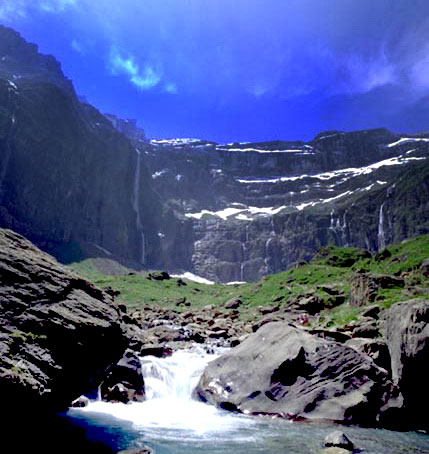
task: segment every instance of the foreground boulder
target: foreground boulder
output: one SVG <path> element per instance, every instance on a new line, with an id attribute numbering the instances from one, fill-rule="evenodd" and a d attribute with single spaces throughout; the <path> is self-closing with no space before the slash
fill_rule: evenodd
<path id="1" fill-rule="evenodd" d="M 375 365 L 369 357 L 339 343 L 317 337 L 284 322 L 276 322 L 265 325 L 238 346 L 210 363 L 204 372 L 195 391 L 196 396 L 219 407 L 249 414 L 263 414 L 276 415 L 291 419 L 331 420 L 369 425 L 375 423 L 380 408 L 384 402 L 384 396 L 390 385 L 387 372 Z"/>
<path id="2" fill-rule="evenodd" d="M 416 299 L 393 305 L 387 313 L 386 322 L 386 340 L 391 355 L 392 375 L 393 381 L 397 388 L 396 404 L 397 410 L 391 417 L 396 423 L 400 422 L 402 427 L 420 428 L 429 429 L 427 410 L 429 403 L 428 376 L 427 367 L 429 360 L 429 300 Z"/>
<path id="3" fill-rule="evenodd" d="M 61 409 L 66 407 L 75 399 L 94 388 L 109 367 L 120 359 L 126 346 L 122 331 L 121 312 L 113 303 L 110 296 L 57 263 L 53 258 L 42 252 L 21 236 L 9 230 L 0 230 L 0 347 L 1 351 L 0 374 L 0 385 L 3 407 L 22 409 L 21 404 L 30 407 L 35 404 L 38 409 Z"/>

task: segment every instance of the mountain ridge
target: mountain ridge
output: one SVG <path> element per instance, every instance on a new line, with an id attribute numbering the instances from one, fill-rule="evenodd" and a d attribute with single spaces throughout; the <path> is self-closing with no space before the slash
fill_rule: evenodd
<path id="1" fill-rule="evenodd" d="M 88 104 L 79 101 L 71 81 L 64 77 L 59 63 L 52 57 L 39 54 L 36 46 L 28 43 L 12 30 L 0 27 L 0 148 L 0 226 L 14 229 L 65 263 L 89 257 L 110 257 L 137 268 L 165 268 L 171 271 L 190 271 L 217 282 L 258 280 L 263 275 L 290 268 L 301 260 L 308 260 L 321 247 L 329 244 L 364 247 L 374 252 L 407 237 L 429 232 L 428 134 L 395 134 L 383 128 L 351 132 L 329 131 L 319 133 L 309 142 L 276 140 L 267 142 L 222 144 L 196 139 L 153 139 L 147 143 L 141 130 L 126 137 L 127 127 L 118 132 L 113 121 Z"/>

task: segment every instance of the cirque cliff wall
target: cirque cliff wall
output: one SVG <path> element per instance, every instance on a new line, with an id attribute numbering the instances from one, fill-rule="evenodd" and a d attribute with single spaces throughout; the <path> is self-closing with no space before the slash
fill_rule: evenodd
<path id="1" fill-rule="evenodd" d="M 145 141 L 135 134 L 126 137 L 127 128 L 117 131 L 112 121 L 88 104 L 79 102 L 70 80 L 64 77 L 59 63 L 52 57 L 39 54 L 35 45 L 27 43 L 13 30 L 0 27 L 0 225 L 22 233 L 43 249 L 65 262 L 92 256 L 108 257 L 139 266 L 191 271 L 215 281 L 255 280 L 264 275 L 286 269 L 301 260 L 307 260 L 322 246 L 329 244 L 359 246 L 374 251 L 413 235 L 429 232 L 429 135 L 398 135 L 384 129 L 352 132 L 331 131 L 319 134 L 311 141 L 284 141 L 221 144 L 193 139 L 178 139 Z"/>
<path id="2" fill-rule="evenodd" d="M 154 188 L 161 196 L 164 207 L 174 213 L 175 218 L 187 226 L 189 239 L 193 242 L 186 250 L 190 265 L 195 273 L 216 281 L 232 281 L 255 280 L 266 274 L 283 270 L 302 260 L 307 260 L 321 247 L 327 244 L 359 246 L 374 252 L 410 236 L 429 232 L 429 166 L 427 160 L 429 153 L 429 138 L 425 135 L 405 136 L 392 133 L 384 129 L 349 133 L 335 132 L 320 134 L 311 142 L 276 142 L 218 145 L 213 143 L 190 140 L 153 141 L 145 156 L 146 163 L 152 174 Z M 174 268 L 175 255 L 167 254 L 174 234 L 171 227 L 161 232 L 161 248 L 166 251 L 166 262 Z"/>
<path id="3" fill-rule="evenodd" d="M 140 157 L 127 138 L 115 130 L 111 122 L 90 105 L 79 102 L 70 81 L 64 77 L 59 63 L 52 57 L 39 54 L 35 45 L 27 43 L 13 30 L 0 26 L 0 225 L 20 232 L 44 249 L 63 261 L 77 260 L 88 255 L 110 255 L 134 262 L 150 261 L 157 241 L 152 224 L 157 208 L 143 166 L 139 165 Z"/>

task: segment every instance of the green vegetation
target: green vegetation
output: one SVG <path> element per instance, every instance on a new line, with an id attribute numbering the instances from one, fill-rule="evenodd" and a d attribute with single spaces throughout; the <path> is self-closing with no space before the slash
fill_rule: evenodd
<path id="1" fill-rule="evenodd" d="M 71 265 L 74 270 L 103 289 L 110 286 L 113 290 L 121 292 L 116 301 L 126 304 L 132 311 L 146 305 L 155 305 L 186 311 L 189 307 L 179 303 L 185 301 L 192 308 L 199 308 L 210 304 L 222 308 L 229 299 L 239 298 L 244 302 L 240 310 L 242 319 L 252 319 L 260 316 L 258 309 L 275 305 L 286 305 L 295 299 L 310 295 L 315 295 L 324 300 L 326 309 L 321 312 L 318 323 L 324 326 L 343 326 L 356 319 L 365 308 L 351 306 L 348 301 L 350 293 L 352 276 L 358 271 L 373 274 L 386 274 L 403 278 L 405 282 L 404 287 L 399 287 L 379 289 L 372 304 L 377 304 L 382 308 L 388 308 L 392 303 L 417 297 L 429 299 L 429 278 L 425 276 L 419 268 L 425 259 L 429 258 L 429 235 L 424 235 L 392 246 L 374 256 L 356 248 L 342 248 L 331 246 L 323 248 L 311 262 L 285 272 L 267 276 L 258 282 L 239 285 L 207 285 L 184 280 L 187 285 L 179 285 L 178 279 L 159 280 L 149 279 L 147 273 L 134 272 L 112 262 L 107 264 L 100 259 L 90 259 Z M 338 305 L 331 293 L 332 288 L 337 293 L 344 296 L 345 301 Z M 111 274 L 106 274 L 106 269 L 110 269 Z"/>
<path id="2" fill-rule="evenodd" d="M 28 343 L 32 343 L 39 340 L 43 340 L 47 339 L 47 335 L 38 335 L 30 332 L 28 333 L 16 330 L 11 333 L 11 338 L 17 342 Z"/>

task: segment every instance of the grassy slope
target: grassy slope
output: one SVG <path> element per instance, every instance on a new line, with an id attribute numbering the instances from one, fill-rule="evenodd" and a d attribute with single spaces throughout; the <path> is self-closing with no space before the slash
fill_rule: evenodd
<path id="1" fill-rule="evenodd" d="M 131 309 L 137 309 L 143 305 L 154 305 L 175 308 L 178 300 L 184 298 L 194 307 L 202 307 L 210 304 L 221 307 L 231 298 L 238 297 L 244 302 L 241 310 L 243 319 L 251 319 L 259 317 L 259 308 L 286 302 L 288 298 L 313 292 L 327 300 L 330 296 L 318 287 L 322 284 L 334 285 L 342 291 L 346 297 L 346 302 L 340 306 L 322 311 L 319 322 L 326 326 L 343 325 L 356 318 L 363 309 L 350 306 L 347 301 L 350 290 L 350 279 L 354 271 L 361 269 L 374 273 L 400 275 L 406 279 L 406 287 L 415 286 L 429 289 L 429 279 L 424 277 L 419 270 L 420 265 L 429 255 L 429 235 L 424 235 L 387 248 L 387 252 L 371 258 L 366 257 L 358 249 L 330 247 L 324 249 L 309 263 L 289 271 L 267 276 L 258 282 L 239 285 L 208 285 L 187 281 L 187 286 L 177 286 L 177 279 L 159 281 L 147 279 L 147 273 L 133 273 L 111 261 L 96 259 L 90 259 L 71 265 L 77 272 L 100 287 L 110 287 L 121 292 L 118 301 L 124 303 Z M 378 292 L 376 304 L 385 309 L 397 301 L 411 299 L 400 287 Z M 423 291 L 416 293 L 415 297 L 429 298 Z"/>

